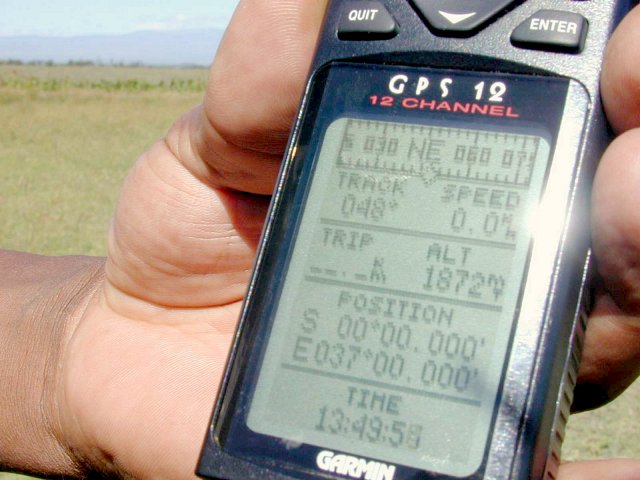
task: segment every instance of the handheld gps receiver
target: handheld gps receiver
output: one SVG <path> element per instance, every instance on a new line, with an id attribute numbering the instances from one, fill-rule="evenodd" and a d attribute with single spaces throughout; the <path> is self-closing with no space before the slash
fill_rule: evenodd
<path id="1" fill-rule="evenodd" d="M 589 301 L 589 264 L 588 197 L 596 163 L 609 138 L 597 86 L 606 38 L 630 6 L 627 0 L 332 0 L 328 8 L 310 79 L 282 168 L 230 359 L 198 468 L 199 476 L 229 480 L 342 479 L 384 480 L 457 479 L 554 479 L 576 378 Z"/>

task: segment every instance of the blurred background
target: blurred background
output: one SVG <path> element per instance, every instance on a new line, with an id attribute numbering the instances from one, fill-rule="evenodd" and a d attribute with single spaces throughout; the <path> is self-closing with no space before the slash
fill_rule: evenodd
<path id="1" fill-rule="evenodd" d="M 206 85 L 207 69 L 238 0 L 164 0 L 153 4 L 144 0 L 3 0 L 0 20 L 0 247 L 49 255 L 81 254 L 105 255 L 105 235 L 122 180 L 137 157 L 166 132 L 176 118 L 200 102 Z M 640 457 L 640 431 L 635 420 L 640 414 L 640 385 L 636 384 L 618 399 L 598 411 L 571 416 L 562 457 L 569 460 L 617 456 Z M 0 480 L 24 478 L 14 474 L 0 472 Z"/>

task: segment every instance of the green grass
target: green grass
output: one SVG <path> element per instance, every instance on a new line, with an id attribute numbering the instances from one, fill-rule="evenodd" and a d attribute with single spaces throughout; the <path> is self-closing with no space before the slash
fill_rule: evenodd
<path id="1" fill-rule="evenodd" d="M 106 232 L 122 180 L 137 157 L 165 133 L 175 119 L 200 101 L 206 78 L 206 70 L 182 70 L 104 67 L 39 67 L 0 65 L 0 248 L 21 250 L 50 255 L 79 254 L 104 255 Z M 640 384 L 636 384 L 619 399 L 601 410 L 571 417 L 563 452 L 564 458 L 569 460 L 615 456 L 640 457 L 640 430 L 636 426 L 640 413 Z M 0 473 L 0 480 L 16 480 L 18 476 Z"/>
<path id="2" fill-rule="evenodd" d="M 206 70 L 202 69 L 125 68 L 121 67 L 65 66 L 32 66 L 0 64 L 0 89 L 26 89 L 36 93 L 66 91 L 74 89 L 82 89 L 101 90 L 109 92 L 116 92 L 125 91 L 129 92 L 162 91 L 199 93 L 203 91 L 206 85 Z"/>

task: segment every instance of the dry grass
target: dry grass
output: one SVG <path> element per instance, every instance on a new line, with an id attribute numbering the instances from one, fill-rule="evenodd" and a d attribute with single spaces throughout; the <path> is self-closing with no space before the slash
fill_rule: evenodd
<path id="1" fill-rule="evenodd" d="M 0 87 L 0 210 L 0 247 L 54 255 L 80 253 L 94 255 L 104 255 L 104 236 L 122 180 L 137 156 L 163 135 L 177 117 L 201 101 L 206 70 L 121 69 L 121 80 L 141 75 L 132 88 L 110 91 L 100 88 L 69 87 L 53 91 L 43 90 L 38 82 L 13 83 L 10 87 Z M 78 78 L 72 76 L 73 69 L 55 67 L 48 75 L 73 85 L 81 78 L 108 76 L 115 84 L 117 69 L 78 67 Z M 187 72 L 203 87 L 195 91 L 177 91 L 169 87 L 145 91 L 134 90 L 142 82 L 169 85 L 178 77 L 185 81 Z M 47 75 L 46 67 L 20 67 L 19 77 L 25 79 Z M 0 68 L 0 83 L 15 73 L 12 66 Z"/>
<path id="2" fill-rule="evenodd" d="M 563 458 L 567 460 L 594 459 L 613 457 L 640 458 L 640 430 L 637 421 L 640 415 L 640 382 L 636 381 L 624 394 L 606 406 L 598 410 L 575 415 L 570 418 L 566 441 L 563 447 Z"/>

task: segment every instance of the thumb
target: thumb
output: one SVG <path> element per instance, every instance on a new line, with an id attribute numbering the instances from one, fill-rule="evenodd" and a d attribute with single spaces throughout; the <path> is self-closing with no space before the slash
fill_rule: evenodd
<path id="1" fill-rule="evenodd" d="M 290 126 L 301 94 L 326 2 L 317 0 L 242 0 L 223 40 L 212 68 L 205 103 L 178 121 L 166 137 L 139 160 L 125 185 L 111 229 L 107 273 L 111 305 L 123 314 L 121 301 L 140 300 L 155 307 L 213 307 L 239 301 L 243 296 L 268 200 L 239 192 L 270 193 Z"/>

